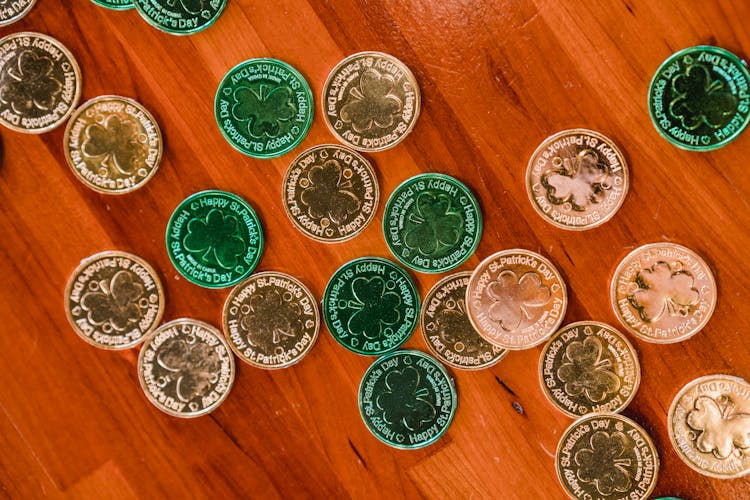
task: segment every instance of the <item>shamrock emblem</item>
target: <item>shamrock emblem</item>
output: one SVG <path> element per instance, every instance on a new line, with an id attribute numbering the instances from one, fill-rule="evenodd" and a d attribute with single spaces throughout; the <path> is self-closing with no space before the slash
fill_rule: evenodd
<path id="1" fill-rule="evenodd" d="M 660 261 L 648 268 L 638 272 L 635 281 L 638 287 L 629 297 L 630 303 L 637 309 L 642 320 L 646 322 L 656 322 L 665 312 L 672 316 L 686 316 L 692 307 L 698 304 L 700 296 L 699 292 L 694 286 L 694 278 L 689 272 L 681 270 L 673 271 L 670 264 Z"/>
<path id="2" fill-rule="evenodd" d="M 678 73 L 672 80 L 672 91 L 674 96 L 669 105 L 670 114 L 681 121 L 683 127 L 689 130 L 695 130 L 703 124 L 715 129 L 722 127 L 737 109 L 738 99 L 726 87 L 724 82 L 720 80 L 712 80 L 710 72 L 703 64 L 692 64 L 687 67 L 684 73 Z"/>
<path id="3" fill-rule="evenodd" d="M 138 164 L 146 156 L 146 150 L 143 144 L 138 140 L 139 132 L 137 124 L 130 120 L 121 120 L 117 115 L 110 115 L 102 125 L 95 123 L 88 125 L 85 130 L 82 151 L 89 157 L 101 157 L 102 161 L 112 165 L 122 174 L 129 174 L 133 172 Z"/>
<path id="4" fill-rule="evenodd" d="M 614 393 L 620 389 L 620 379 L 610 370 L 611 364 L 610 359 L 602 359 L 602 344 L 598 338 L 590 336 L 581 342 L 573 342 L 567 346 L 565 353 L 565 362 L 558 370 L 557 375 L 565 384 L 565 391 L 571 396 L 579 396 L 583 394 L 593 403 L 598 403 L 604 400 L 608 394 Z"/>
<path id="5" fill-rule="evenodd" d="M 698 449 L 705 453 L 711 453 L 719 459 L 725 459 L 734 454 L 741 456 L 750 449 L 750 413 L 734 413 L 734 404 L 730 402 L 721 405 L 715 400 L 707 396 L 700 396 L 695 400 L 694 407 L 687 415 L 687 424 L 693 429 L 700 432 L 696 444 Z"/>
<path id="6" fill-rule="evenodd" d="M 54 64 L 52 58 L 45 56 L 39 56 L 31 50 L 24 50 L 18 55 L 17 64 L 7 64 L 7 69 L 0 78 L 0 102 L 10 105 L 15 113 L 25 114 L 33 110 L 48 111 L 54 107 L 63 87 L 61 82 L 52 75 Z"/>
<path id="7" fill-rule="evenodd" d="M 455 308 L 448 307 L 439 311 L 436 318 L 437 331 L 445 343 L 453 345 L 460 343 L 464 346 L 462 352 L 468 355 L 478 351 L 479 347 L 478 343 L 466 340 L 473 336 L 466 336 L 462 333 L 469 331 L 473 331 L 473 327 L 470 322 L 465 312 L 464 300 L 459 300 L 455 302 Z"/>
<path id="8" fill-rule="evenodd" d="M 380 128 L 386 128 L 392 126 L 395 116 L 402 110 L 402 103 L 399 98 L 392 94 L 395 82 L 392 76 L 387 74 L 383 75 L 375 69 L 369 68 L 362 73 L 359 86 L 350 89 L 351 100 L 341 108 L 340 115 L 343 122 L 352 124 L 353 129 L 359 133 L 370 130 L 374 125 Z"/>
<path id="9" fill-rule="evenodd" d="M 541 183 L 545 187 L 549 201 L 557 205 L 569 203 L 574 211 L 585 211 L 587 206 L 601 202 L 604 196 L 604 191 L 612 187 L 608 184 L 609 174 L 607 167 L 599 162 L 598 154 L 592 149 L 583 149 L 573 159 L 567 158 L 561 159 L 557 156 L 553 161 L 553 168 L 544 174 L 541 179 Z"/>
<path id="10" fill-rule="evenodd" d="M 109 280 L 103 280 L 89 283 L 89 290 L 81 297 L 81 307 L 87 314 L 88 321 L 92 324 L 97 325 L 107 324 L 114 330 L 123 331 L 133 324 L 137 323 L 141 317 L 141 312 L 139 301 L 142 297 L 145 290 L 142 284 L 134 281 L 133 275 L 130 271 L 120 270 L 113 275 Z"/>
<path id="11" fill-rule="evenodd" d="M 583 448 L 576 452 L 574 459 L 579 467 L 577 473 L 578 479 L 585 483 L 593 483 L 599 493 L 604 496 L 608 496 L 616 492 L 623 493 L 627 492 L 631 484 L 631 477 L 627 468 L 632 464 L 631 459 L 623 457 L 628 441 L 626 435 L 618 431 L 614 432 L 610 435 L 604 431 L 597 431 L 591 437 L 589 442 L 590 448 Z"/>
<path id="12" fill-rule="evenodd" d="M 383 420 L 391 425 L 399 423 L 411 431 L 416 431 L 425 423 L 431 423 L 437 414 L 435 406 L 429 400 L 429 391 L 427 387 L 420 387 L 420 374 L 413 366 L 407 366 L 402 371 L 394 370 L 389 372 L 385 378 L 386 391 L 378 395 L 375 402 L 377 407 L 383 411 Z"/>
<path id="13" fill-rule="evenodd" d="M 173 374 L 171 380 L 176 380 L 176 395 L 182 402 L 188 402 L 199 396 L 204 396 L 208 394 L 213 384 L 218 381 L 221 367 L 221 362 L 216 352 L 211 346 L 193 339 L 189 341 L 178 338 L 173 338 L 166 341 L 159 350 L 157 357 L 157 362 L 160 366 Z"/>
<path id="14" fill-rule="evenodd" d="M 219 210 L 213 209 L 208 212 L 205 218 L 194 218 L 187 224 L 188 232 L 183 241 L 184 248 L 191 253 L 202 253 L 201 259 L 205 262 L 214 265 L 218 265 L 225 269 L 232 269 L 239 264 L 239 258 L 248 249 L 239 232 L 239 224 L 237 218 L 233 215 L 225 215 Z"/>
<path id="15" fill-rule="evenodd" d="M 550 288 L 543 284 L 539 274 L 531 270 L 519 278 L 512 270 L 503 270 L 496 279 L 489 284 L 487 290 L 494 303 L 490 306 L 489 313 L 490 318 L 499 323 L 504 330 L 511 331 L 518 329 L 524 319 L 530 320 L 532 308 L 543 306 L 551 299 L 551 293 Z"/>
<path id="16" fill-rule="evenodd" d="M 167 5 L 170 7 L 174 7 L 180 4 L 185 11 L 194 14 L 200 14 L 203 9 L 204 0 L 167 0 Z"/>
<path id="17" fill-rule="evenodd" d="M 258 138 L 265 136 L 272 138 L 278 137 L 281 133 L 283 124 L 293 118 L 297 110 L 294 103 L 292 90 L 285 86 L 279 86 L 274 88 L 261 84 L 257 92 L 253 89 L 241 86 L 235 90 L 234 95 L 235 102 L 232 112 L 237 120 L 248 120 L 248 130 L 251 136 Z"/>
<path id="18" fill-rule="evenodd" d="M 460 239 L 463 226 L 463 220 L 459 212 L 453 211 L 450 197 L 442 193 L 436 195 L 425 190 L 418 195 L 415 204 L 415 211 L 409 214 L 408 219 L 411 224 L 404 234 L 404 244 L 409 248 L 417 251 L 421 254 L 427 256 L 435 254 L 444 247 L 456 244 Z"/>
<path id="19" fill-rule="evenodd" d="M 295 332 L 302 330 L 301 319 L 301 311 L 299 305 L 294 302 L 285 301 L 280 292 L 275 289 L 263 291 L 252 296 L 249 302 L 249 312 L 241 318 L 240 325 L 248 334 L 248 343 L 257 345 L 259 336 L 264 345 L 276 345 L 282 342 L 283 337 L 294 337 Z"/>
<path id="20" fill-rule="evenodd" d="M 342 223 L 348 215 L 357 211 L 361 204 L 360 200 L 350 191 L 352 184 L 350 180 L 342 180 L 342 169 L 340 163 L 336 160 L 331 159 L 324 162 L 322 166 L 316 165 L 311 168 L 307 177 L 310 185 L 301 192 L 301 202 L 307 206 L 310 217 L 317 219 L 327 217 L 338 224 Z"/>
<path id="21" fill-rule="evenodd" d="M 392 325 L 398 322 L 401 316 L 397 309 L 401 304 L 401 299 L 398 294 L 387 290 L 385 279 L 376 276 L 368 279 L 361 277 L 356 278 L 352 281 L 351 286 L 354 299 L 349 302 L 348 306 L 357 309 L 348 321 L 348 330 L 354 335 L 362 335 L 368 339 L 375 339 L 381 336 L 384 325 Z"/>

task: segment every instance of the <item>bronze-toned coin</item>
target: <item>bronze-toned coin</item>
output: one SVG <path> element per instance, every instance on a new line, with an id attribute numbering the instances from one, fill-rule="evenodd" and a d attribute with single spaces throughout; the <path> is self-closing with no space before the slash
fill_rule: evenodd
<path id="1" fill-rule="evenodd" d="M 556 469 L 558 478 L 566 493 L 573 499 L 597 499 L 610 498 L 634 500 L 642 500 L 648 498 L 656 484 L 660 463 L 657 450 L 651 438 L 642 427 L 633 421 L 619 414 L 592 413 L 577 420 L 566 429 L 559 443 L 556 454 Z"/>
<path id="2" fill-rule="evenodd" d="M 592 412 L 607 412 L 616 413 L 624 409 L 634 397 L 640 383 L 641 375 L 637 353 L 625 336 L 609 325 L 592 321 L 582 321 L 564 326 L 553 335 L 544 347 L 540 356 L 539 376 L 543 392 L 552 404 L 567 415 L 576 418 Z"/>
<path id="3" fill-rule="evenodd" d="M 673 401 L 669 411 L 667 427 L 670 439 L 676 452 L 686 464 L 703 475 L 723 479 L 736 478 L 750 474 L 750 384 L 741 378 L 725 375 L 710 375 L 695 379 L 682 388 Z"/>
<path id="4" fill-rule="evenodd" d="M 506 355 L 507 351 L 484 340 L 472 325 L 466 311 L 466 291 L 471 272 L 467 271 L 453 274 L 442 279 L 429 290 L 423 302 L 420 320 L 421 331 L 427 346 L 440 361 L 459 369 L 474 370 L 487 368 L 497 363 Z"/>
<path id="5" fill-rule="evenodd" d="M 332 69 L 325 83 L 322 98 L 323 113 L 330 130 L 340 141 L 360 151 L 380 151 L 388 149 L 402 141 L 415 125 L 421 109 L 421 100 L 419 87 L 415 77 L 405 64 L 391 55 L 378 52 L 361 52 L 347 57 Z"/>
<path id="6" fill-rule="evenodd" d="M 25 16 L 35 4 L 36 0 L 0 0 L 0 27 L 9 25 L 19 20 Z"/>
<path id="7" fill-rule="evenodd" d="M 700 331 L 710 319 L 716 305 L 717 289 L 713 274 L 704 260 L 692 250 L 673 243 L 661 242 L 639 247 L 626 256 L 618 266 L 611 280 L 611 299 L 615 314 L 626 329 L 642 340 L 655 343 L 672 343 L 688 339 Z"/>
<path id="8" fill-rule="evenodd" d="M 623 202 L 629 187 L 628 167 L 623 154 L 611 139 L 595 131 L 584 129 L 570 129 L 554 134 L 543 141 L 531 157 L 526 171 L 526 188 L 533 207 L 548 222 L 560 228 L 572 230 L 584 230 L 598 226 L 612 218 Z"/>
<path id="9" fill-rule="evenodd" d="M 377 178 L 369 161 L 356 151 L 341 145 L 319 145 L 305 151 L 292 161 L 282 181 L 282 199 L 287 215 L 295 227 L 308 237 L 326 243 L 340 242 L 353 238 L 367 227 L 375 216 L 379 199 L 379 187 Z"/>
<path id="10" fill-rule="evenodd" d="M 216 409 L 227 397 L 232 387 L 235 376 L 234 358 L 228 345 L 220 331 L 211 325 L 194 319 L 182 318 L 163 324 L 147 337 L 139 353 L 137 370 L 141 386 L 148 400 L 160 410 L 175 417 L 188 418 L 204 415 Z"/>
<path id="11" fill-rule="evenodd" d="M 485 340 L 502 348 L 516 350 L 531 348 L 547 340 L 559 327 L 564 317 L 567 306 L 567 293 L 565 284 L 559 272 L 549 260 L 533 252 L 522 249 L 512 249 L 498 252 L 483 260 L 472 273 L 468 283 L 466 299 L 468 316 L 473 326 Z"/>
<path id="12" fill-rule="evenodd" d="M 120 194 L 130 192 L 141 187 L 155 174 L 161 159 L 163 146 L 161 132 L 153 116 L 139 103 L 129 98 L 117 96 L 100 96 L 86 102 L 76 110 L 66 127 L 64 141 L 65 156 L 74 174 L 86 185 L 96 191 L 106 194 Z"/>
<path id="13" fill-rule="evenodd" d="M 116 350 L 130 348 L 141 342 L 161 321 L 165 305 L 165 294 L 160 280 L 154 269 L 140 257 L 121 251 L 105 251 L 84 259 L 72 273 L 65 288 L 65 309 L 68 320 L 75 332 L 85 341 L 99 348 Z"/>
<path id="14" fill-rule="evenodd" d="M 252 275 L 233 289 L 225 302 L 223 313 L 223 328 L 231 348 L 240 359 L 259 368 L 270 369 L 283 368 L 299 362 L 311 349 L 317 339 L 320 326 L 320 319 L 316 301 L 311 293 L 301 282 L 289 275 L 277 272 L 260 272 Z"/>

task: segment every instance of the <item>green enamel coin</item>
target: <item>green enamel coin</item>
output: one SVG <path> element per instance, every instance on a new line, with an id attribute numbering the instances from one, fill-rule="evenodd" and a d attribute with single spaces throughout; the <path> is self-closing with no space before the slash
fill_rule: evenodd
<path id="1" fill-rule="evenodd" d="M 166 244 L 169 257 L 178 272 L 194 284 L 208 288 L 222 288 L 236 284 L 248 276 L 257 265 L 263 251 L 263 236 L 260 222 L 253 208 L 243 199 L 231 193 L 215 190 L 210 190 L 193 194 L 181 202 L 170 218 L 166 232 Z"/>
<path id="2" fill-rule="evenodd" d="M 220 16 L 227 4 L 227 0 L 133 0 L 134 5 L 138 12 L 145 21 L 159 30 L 175 35 L 187 35 L 197 33 L 210 27 Z M 110 3 L 117 3 L 117 0 L 110 0 Z"/>
<path id="3" fill-rule="evenodd" d="M 706 151 L 719 148 L 734 140 L 746 127 L 750 119 L 750 74 L 745 64 L 735 55 L 724 49 L 711 46 L 696 46 L 681 50 L 670 57 L 660 66 L 650 84 L 648 103 L 651 118 L 658 132 L 674 145 L 687 150 Z"/>
<path id="4" fill-rule="evenodd" d="M 135 7 L 134 0 L 90 0 L 95 4 L 107 8 L 114 10 L 126 10 L 131 9 Z"/>
<path id="5" fill-rule="evenodd" d="M 359 387 L 359 407 L 362 418 L 369 431 L 381 441 L 395 448 L 406 449 L 422 448 L 436 442 L 447 430 L 456 412 L 457 400 L 454 382 L 445 369 L 433 358 L 421 352 L 412 350 L 400 350 L 383 356 L 375 361 L 366 372 Z"/>
<path id="6" fill-rule="evenodd" d="M 258 158 L 272 158 L 281 156 L 296 147 L 308 133 L 313 117 L 313 99 L 311 89 L 302 75 L 290 65 L 276 59 L 251 59 L 236 66 L 228 72 L 220 84 L 215 97 L 215 115 L 218 126 L 225 139 L 237 150 L 247 155 Z"/>
<path id="7" fill-rule="evenodd" d="M 347 262 L 333 274 L 326 287 L 323 299 L 323 313 L 326 325 L 337 342 L 347 349 L 358 354 L 376 356 L 400 347 L 411 336 L 417 324 L 419 309 L 419 296 L 415 285 L 408 273 L 392 261 L 376 257 L 364 257 Z"/>
<path id="8" fill-rule="evenodd" d="M 389 249 L 398 260 L 411 269 L 427 273 L 436 273 L 448 271 L 457 267 L 464 262 L 473 254 L 479 243 L 482 231 L 482 215 L 478 202 L 470 190 L 461 182 L 450 176 L 434 173 L 425 173 L 408 179 L 395 189 L 388 200 L 383 214 L 383 233 Z"/>

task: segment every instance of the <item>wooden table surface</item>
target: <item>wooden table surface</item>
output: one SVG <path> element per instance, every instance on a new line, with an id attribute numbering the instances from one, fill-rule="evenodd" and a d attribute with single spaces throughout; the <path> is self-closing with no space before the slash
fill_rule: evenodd
<path id="1" fill-rule="evenodd" d="M 671 494 L 689 499 L 750 498 L 750 479 L 723 481 L 701 476 L 683 464 L 671 447 L 666 430 L 666 412 L 679 387 L 698 376 L 719 372 L 750 378 L 749 320 L 750 257 L 750 131 L 717 152 L 697 153 L 678 150 L 659 136 L 650 121 L 646 104 L 647 85 L 659 64 L 674 51 L 691 45 L 716 44 L 743 56 L 750 56 L 750 4 L 743 2 L 448 0 L 232 0 L 214 27 L 190 37 L 169 36 L 146 25 L 135 11 L 113 12 L 83 0 L 40 0 L 24 20 L 0 30 L 0 36 L 27 29 L 53 35 L 73 51 L 83 71 L 83 100 L 104 94 L 131 96 L 145 105 L 162 125 L 166 146 L 160 170 L 143 189 L 121 196 L 99 195 L 76 181 L 63 156 L 63 127 L 38 137 L 2 130 L 4 156 L 0 174 L 0 361 L 0 493 L 13 497 L 66 496 L 94 498 L 244 496 L 260 497 L 430 497 L 563 498 L 552 459 L 559 437 L 571 421 L 547 403 L 538 385 L 537 366 L 540 348 L 511 353 L 495 367 L 475 373 L 452 370 L 460 397 L 457 415 L 447 434 L 436 444 L 418 451 L 395 451 L 376 440 L 363 425 L 357 409 L 357 386 L 372 359 L 344 351 L 324 328 L 312 353 L 293 368 L 268 373 L 241 363 L 231 396 L 211 415 L 191 420 L 172 418 L 154 408 L 143 395 L 136 374 L 137 349 L 113 353 L 88 346 L 67 326 L 62 295 L 68 275 L 83 257 L 107 249 L 122 249 L 142 256 L 159 270 L 168 296 L 164 320 L 187 316 L 219 325 L 221 308 L 228 291 L 199 288 L 177 275 L 164 250 L 164 227 L 174 207 L 191 192 L 213 188 L 233 191 L 251 202 L 262 218 L 267 244 L 258 270 L 280 270 L 298 277 L 320 298 L 328 278 L 344 262 L 363 255 L 389 256 L 379 223 L 385 198 L 401 181 L 422 171 L 443 172 L 460 178 L 480 197 L 486 227 L 477 253 L 459 269 L 471 270 L 481 259 L 501 249 L 520 247 L 540 252 L 558 264 L 571 291 L 565 322 L 592 319 L 618 325 L 609 301 L 609 279 L 619 260 L 634 247 L 654 241 L 676 241 L 701 253 L 715 270 L 719 288 L 717 311 L 704 331 L 689 341 L 668 346 L 636 342 L 643 370 L 641 389 L 625 413 L 647 428 L 658 446 L 662 465 L 655 496 Z M 290 160 L 304 148 L 333 141 L 318 108 L 310 134 L 294 152 L 268 162 L 247 157 L 230 148 L 215 125 L 212 102 L 218 83 L 229 68 L 248 58 L 272 56 L 289 62 L 304 74 L 318 97 L 329 70 L 347 54 L 378 49 L 404 60 L 417 75 L 423 95 L 422 114 L 411 136 L 392 150 L 370 155 L 378 171 L 382 193 L 378 219 L 354 240 L 333 246 L 311 241 L 292 227 L 281 205 L 280 182 Z M 618 215 L 602 227 L 584 232 L 561 231 L 539 218 L 529 203 L 524 185 L 526 161 L 543 138 L 572 126 L 593 128 L 613 138 L 625 151 L 632 173 L 631 189 Z M 413 273 L 422 295 L 441 277 Z M 427 350 L 418 331 L 405 347 Z"/>

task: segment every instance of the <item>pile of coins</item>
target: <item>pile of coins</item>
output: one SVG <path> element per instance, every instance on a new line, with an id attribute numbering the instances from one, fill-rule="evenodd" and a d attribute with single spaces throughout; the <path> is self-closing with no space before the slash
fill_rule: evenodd
<path id="1" fill-rule="evenodd" d="M 200 32 L 213 25 L 225 9 L 228 0 L 107 0 L 91 0 L 94 4 L 113 10 L 127 10 L 135 8 L 142 18 L 150 25 L 166 33 L 174 35 L 188 35 Z"/>

